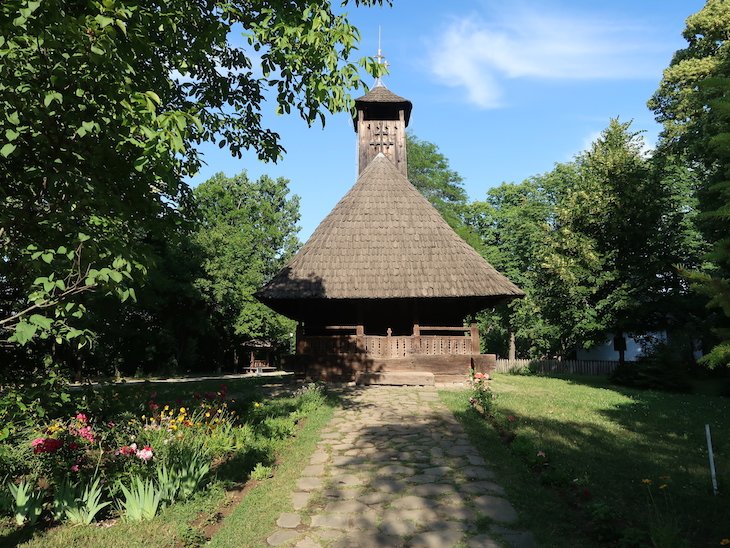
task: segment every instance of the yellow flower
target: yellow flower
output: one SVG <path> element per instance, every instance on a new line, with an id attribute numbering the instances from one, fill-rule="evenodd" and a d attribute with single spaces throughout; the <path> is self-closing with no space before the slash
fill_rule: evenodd
<path id="1" fill-rule="evenodd" d="M 209 418 L 210 417 L 210 413 L 208 412 L 206 412 L 205 415 L 206 418 Z"/>
<path id="2" fill-rule="evenodd" d="M 720 541 L 720 545 L 730 545 L 730 539 L 726 538 L 724 538 Z"/>
<path id="3" fill-rule="evenodd" d="M 220 409 L 218 409 L 217 413 L 220 414 L 222 413 L 222 410 Z"/>
<path id="4" fill-rule="evenodd" d="M 185 415 L 186 411 L 185 407 L 181 407 L 180 409 L 180 413 Z"/>
<path id="5" fill-rule="evenodd" d="M 169 405 L 165 405 L 163 410 L 165 411 L 169 410 Z"/>
<path id="6" fill-rule="evenodd" d="M 146 415 L 142 415 L 141 418 L 143 421 L 146 420 Z"/>
<path id="7" fill-rule="evenodd" d="M 660 489 L 664 489 L 668 487 L 668 484 L 665 483 L 665 484 L 660 485 L 659 488 Z"/>
<path id="8" fill-rule="evenodd" d="M 257 401 L 254 405 L 255 408 L 257 408 L 261 407 L 261 404 L 258 402 Z"/>
<path id="9" fill-rule="evenodd" d="M 171 424 L 170 427 L 173 430 L 177 430 L 177 425 L 173 424 Z"/>
<path id="10" fill-rule="evenodd" d="M 649 485 L 653 484 L 652 483 L 652 480 L 650 479 L 642 479 L 642 484 Z"/>

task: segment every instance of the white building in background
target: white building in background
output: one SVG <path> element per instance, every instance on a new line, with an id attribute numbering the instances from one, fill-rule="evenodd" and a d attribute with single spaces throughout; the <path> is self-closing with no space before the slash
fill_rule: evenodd
<path id="1" fill-rule="evenodd" d="M 625 335 L 626 344 L 625 361 L 635 361 L 651 348 L 650 341 L 659 342 L 657 341 L 666 342 L 667 336 L 666 331 L 648 333 L 635 338 Z M 586 349 L 579 348 L 577 351 L 577 360 L 615 361 L 619 361 L 619 352 L 615 349 L 614 336 L 608 336 L 603 344 Z"/>

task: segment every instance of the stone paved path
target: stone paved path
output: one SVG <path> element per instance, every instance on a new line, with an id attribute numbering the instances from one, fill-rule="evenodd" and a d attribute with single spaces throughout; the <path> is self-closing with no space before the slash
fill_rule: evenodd
<path id="1" fill-rule="evenodd" d="M 530 547 L 535 545 L 532 534 L 514 528 L 518 517 L 493 472 L 469 442 L 459 423 L 440 401 L 435 388 L 393 387 L 348 388 L 343 394 L 344 405 L 322 432 L 322 438 L 307 467 L 303 469 L 292 499 L 294 512 L 279 515 L 276 530 L 266 539 L 270 546 L 323 547 L 497 547 L 501 546 Z"/>

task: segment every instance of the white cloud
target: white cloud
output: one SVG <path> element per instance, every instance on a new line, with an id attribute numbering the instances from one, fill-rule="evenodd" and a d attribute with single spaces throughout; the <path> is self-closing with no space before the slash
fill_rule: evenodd
<path id="1" fill-rule="evenodd" d="M 436 39 L 430 57 L 432 74 L 447 85 L 465 88 L 469 101 L 481 108 L 496 108 L 503 105 L 503 83 L 505 79 L 526 78 L 560 80 L 625 79 L 656 78 L 658 74 L 655 53 L 662 49 L 646 40 L 647 29 L 640 26 L 622 25 L 608 20 L 571 15 L 558 15 L 541 11 L 536 7 L 517 6 L 502 3 L 502 11 L 489 14 L 488 20 L 477 13 L 453 19 Z"/>

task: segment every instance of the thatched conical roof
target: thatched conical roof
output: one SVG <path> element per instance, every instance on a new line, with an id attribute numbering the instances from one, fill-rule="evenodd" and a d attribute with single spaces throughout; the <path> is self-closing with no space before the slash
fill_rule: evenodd
<path id="1" fill-rule="evenodd" d="M 496 270 L 454 232 L 437 211 L 381 152 L 363 171 L 355 184 L 317 228 L 307 242 L 292 259 L 257 295 L 264 301 L 283 299 L 368 299 L 458 297 L 483 297 L 506 298 L 525 295 L 521 290 Z"/>

